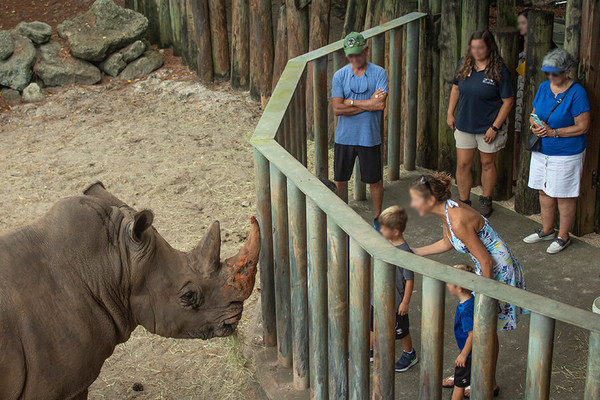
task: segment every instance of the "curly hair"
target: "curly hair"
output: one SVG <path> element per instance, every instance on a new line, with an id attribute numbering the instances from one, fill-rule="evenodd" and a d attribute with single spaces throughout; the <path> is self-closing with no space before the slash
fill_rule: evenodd
<path id="1" fill-rule="evenodd" d="M 471 53 L 471 44 L 473 40 L 477 40 L 479 39 L 484 41 L 488 50 L 488 63 L 485 70 L 485 74 L 486 78 L 494 80 L 496 82 L 501 82 L 503 78 L 502 73 L 502 68 L 504 64 L 493 35 L 487 30 L 474 32 L 470 37 L 466 52 L 462 61 L 456 73 L 456 78 L 459 80 L 463 80 L 470 76 L 472 71 L 475 66 L 475 60 Z"/>

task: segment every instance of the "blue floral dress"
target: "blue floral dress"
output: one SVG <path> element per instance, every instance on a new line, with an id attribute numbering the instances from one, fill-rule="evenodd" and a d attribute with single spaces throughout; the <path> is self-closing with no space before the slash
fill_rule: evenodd
<path id="1" fill-rule="evenodd" d="M 494 280 L 525 290 L 526 289 L 523 271 L 520 265 L 503 240 L 493 228 L 484 216 L 484 225 L 478 233 L 479 238 L 492 258 L 494 263 L 493 268 Z M 519 313 L 529 313 L 527 311 L 510 304 L 498 301 L 498 330 L 511 330 L 516 329 L 519 318 Z M 479 261 L 471 254 L 466 246 L 453 232 L 448 213 L 448 208 L 459 207 L 459 204 L 452 200 L 447 200 L 445 210 L 446 218 L 449 229 L 450 235 L 449 239 L 454 248 L 459 252 L 469 254 L 474 262 L 477 274 L 482 275 L 481 267 Z"/>

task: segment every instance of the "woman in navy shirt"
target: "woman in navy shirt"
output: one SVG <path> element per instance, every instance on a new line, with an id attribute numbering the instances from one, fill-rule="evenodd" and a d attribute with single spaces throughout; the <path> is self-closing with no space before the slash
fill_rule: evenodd
<path id="1" fill-rule="evenodd" d="M 493 36 L 488 30 L 476 32 L 471 36 L 466 54 L 459 62 L 453 82 L 448 111 L 447 123 L 453 129 L 457 148 L 457 167 L 456 178 L 461 201 L 470 205 L 470 192 L 473 181 L 471 169 L 476 151 L 480 152 L 482 167 L 482 179 L 483 193 L 479 200 L 481 214 L 488 218 L 492 211 L 492 195 L 497 179 L 495 163 L 496 153 L 505 147 L 507 139 L 507 117 L 514 103 L 514 96 L 511 75 L 503 62 Z"/>
<path id="2" fill-rule="evenodd" d="M 527 243 L 535 243 L 546 240 L 552 241 L 546 252 L 553 254 L 559 252 L 571 243 L 569 232 L 576 216 L 576 202 L 580 189 L 580 183 L 587 140 L 585 135 L 590 125 L 590 106 L 585 89 L 568 75 L 577 65 L 577 60 L 564 49 L 557 48 L 548 53 L 543 60 L 542 69 L 550 79 L 540 85 L 533 103 L 533 114 L 537 114 L 541 122 L 540 126 L 530 117 L 531 131 L 542 139 L 540 151 L 532 152 L 530 166 L 529 187 L 539 190 L 539 195 L 543 228 L 522 239 Z M 560 216 L 559 236 L 555 236 L 554 222 L 557 205 Z"/>

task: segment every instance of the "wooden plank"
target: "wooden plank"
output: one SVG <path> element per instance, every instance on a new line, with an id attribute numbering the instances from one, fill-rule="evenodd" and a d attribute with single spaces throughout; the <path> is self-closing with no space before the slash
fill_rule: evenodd
<path id="1" fill-rule="evenodd" d="M 196 63 L 198 70 L 198 75 L 200 79 L 206 82 L 212 82 L 214 77 L 213 70 L 211 36 L 209 18 L 208 0 L 196 0 L 191 3 L 194 21 L 194 27 L 196 38 L 196 42 L 198 50 Z"/>
<path id="2" fill-rule="evenodd" d="M 214 76 L 219 79 L 224 79 L 228 78 L 230 69 L 229 48 L 227 25 L 227 19 L 225 2 L 222 0 L 209 0 L 209 7 L 211 38 L 211 42 Z"/>
<path id="3" fill-rule="evenodd" d="M 232 32 L 231 55 L 231 85 L 233 89 L 240 90 L 247 90 L 249 86 L 250 54 L 249 31 L 249 0 L 233 0 L 232 7 Z"/>
<path id="4" fill-rule="evenodd" d="M 598 44 L 600 40 L 600 0 L 584 0 L 582 11 L 581 48 L 581 73 L 585 88 L 590 101 L 592 121 L 587 136 L 588 143 L 582 176 L 580 196 L 578 200 L 577 214 L 574 232 L 578 235 L 589 233 L 594 230 L 595 211 L 597 210 L 596 225 L 600 225 L 600 202 L 595 202 L 597 198 L 600 142 L 600 68 L 600 48 Z"/>
<path id="5" fill-rule="evenodd" d="M 522 126 L 520 153 L 518 169 L 518 177 L 515 195 L 515 210 L 520 213 L 528 215 L 538 213 L 540 209 L 538 191 L 533 190 L 528 187 L 529 169 L 531 153 L 526 150 L 527 139 L 530 133 L 529 125 L 526 121 L 533 108 L 532 104 L 539 85 L 547 79 L 545 75 L 541 70 L 542 60 L 551 47 L 554 18 L 554 14 L 550 12 L 533 10 L 528 13 L 528 30 L 527 34 L 528 44 L 528 49 L 526 58 L 525 83 L 523 97 L 523 108 L 524 122 Z"/>

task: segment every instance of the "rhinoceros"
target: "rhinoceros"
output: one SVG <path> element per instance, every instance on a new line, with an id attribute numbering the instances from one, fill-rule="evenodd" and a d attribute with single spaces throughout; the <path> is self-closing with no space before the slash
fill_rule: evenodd
<path id="1" fill-rule="evenodd" d="M 112 353 L 117 344 L 127 341 L 136 326 L 141 325 L 151 332 L 165 337 L 205 339 L 230 335 L 235 330 L 243 309 L 243 303 L 253 291 L 260 247 L 260 233 L 256 220 L 252 217 L 250 237 L 238 254 L 221 263 L 220 256 L 220 226 L 214 221 L 203 240 L 189 253 L 173 249 L 152 225 L 153 215 L 150 210 L 136 211 L 107 191 L 100 181 L 85 190 L 84 195 L 64 199 L 58 202 L 42 218 L 18 230 L 0 234 L 0 400 L 23 399 L 86 399 L 89 385 L 97 378 L 104 362 Z"/>

